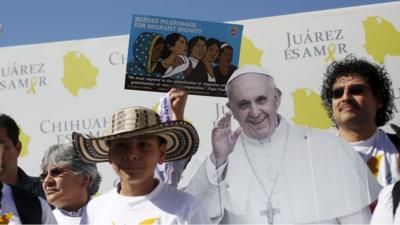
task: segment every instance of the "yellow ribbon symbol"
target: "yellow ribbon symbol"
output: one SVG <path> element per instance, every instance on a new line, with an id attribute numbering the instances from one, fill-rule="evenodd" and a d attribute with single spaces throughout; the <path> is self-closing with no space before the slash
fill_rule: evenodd
<path id="1" fill-rule="evenodd" d="M 325 59 L 326 64 L 327 63 L 331 60 L 333 62 L 335 62 L 336 61 L 334 57 L 334 53 L 336 52 L 336 45 L 334 43 L 330 43 L 332 44 L 329 44 L 327 49 L 328 51 L 328 55 Z"/>
<path id="2" fill-rule="evenodd" d="M 0 215 L 0 224 L 8 224 L 11 219 L 13 216 L 13 214 L 11 213 L 7 213 L 3 215 Z"/>
<path id="3" fill-rule="evenodd" d="M 367 164 L 371 171 L 375 177 L 378 177 L 380 165 L 382 159 L 384 155 L 382 154 L 383 155 L 379 155 L 371 157 L 372 158 L 368 160 Z"/>
<path id="4" fill-rule="evenodd" d="M 27 92 L 28 93 L 32 93 L 33 96 L 34 94 L 35 96 L 36 92 L 37 78 L 36 77 L 32 77 L 32 79 L 30 81 L 30 86 Z"/>
<path id="5" fill-rule="evenodd" d="M 159 218 L 148 218 L 150 219 L 143 220 L 143 221 L 138 224 L 140 225 L 151 225 L 155 223 L 155 222 L 159 220 Z"/>

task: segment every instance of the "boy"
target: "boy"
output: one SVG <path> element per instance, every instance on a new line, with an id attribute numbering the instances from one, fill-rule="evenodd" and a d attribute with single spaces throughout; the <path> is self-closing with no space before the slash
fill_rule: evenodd
<path id="1" fill-rule="evenodd" d="M 154 177 L 154 171 L 157 165 L 165 162 L 179 160 L 191 156 L 198 148 L 199 142 L 198 135 L 193 126 L 184 121 L 172 121 L 162 123 L 158 114 L 151 110 L 141 107 L 130 107 L 115 112 L 112 117 L 111 135 L 95 138 L 85 134 L 73 133 L 73 144 L 87 162 L 101 162 L 108 161 L 121 180 L 118 187 L 92 200 L 87 206 L 88 224 L 151 224 L 155 223 L 162 224 L 188 224 L 211 223 L 202 205 L 192 196 L 163 183 Z"/>

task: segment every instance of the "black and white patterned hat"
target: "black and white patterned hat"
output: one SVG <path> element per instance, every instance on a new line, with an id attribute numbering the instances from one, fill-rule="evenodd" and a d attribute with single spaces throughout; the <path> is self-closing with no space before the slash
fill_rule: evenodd
<path id="1" fill-rule="evenodd" d="M 196 130 L 190 123 L 183 121 L 173 121 L 162 123 L 159 116 L 155 111 L 142 107 L 130 107 L 116 111 L 112 117 L 110 135 L 99 137 L 95 137 L 88 134 L 73 132 L 72 137 L 74 147 L 82 156 L 85 161 L 93 163 L 104 162 L 108 161 L 109 148 L 107 143 L 113 140 L 122 139 L 142 135 L 151 134 L 162 137 L 166 140 L 166 157 L 165 161 L 173 161 L 192 156 L 197 150 L 199 146 L 199 138 Z"/>

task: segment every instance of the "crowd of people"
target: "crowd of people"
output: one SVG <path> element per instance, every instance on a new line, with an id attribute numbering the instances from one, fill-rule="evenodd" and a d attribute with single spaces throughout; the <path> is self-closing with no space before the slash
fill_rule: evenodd
<path id="1" fill-rule="evenodd" d="M 147 108 L 136 106 L 117 110 L 112 116 L 110 133 L 99 137 L 73 131 L 71 144 L 52 145 L 44 153 L 41 166 L 42 174 L 38 177 L 29 177 L 18 165 L 18 157 L 23 147 L 19 139 L 19 129 L 14 119 L 3 113 L 0 117 L 0 223 L 19 224 L 104 224 L 229 224 L 233 223 L 252 224 L 282 224 L 315 223 L 344 224 L 400 224 L 399 144 L 400 133 L 388 134 L 380 128 L 391 120 L 396 109 L 389 75 L 383 66 L 349 55 L 344 59 L 330 64 L 324 75 L 321 94 L 324 105 L 337 130 L 337 135 L 315 129 L 291 124 L 279 114 L 282 92 L 276 85 L 272 74 L 263 68 L 249 64 L 236 70 L 226 79 L 227 106 L 230 110 L 216 124 L 212 131 L 210 153 L 185 186 L 178 186 L 182 173 L 199 146 L 199 136 L 194 126 L 184 120 L 184 112 L 188 94 L 182 89 L 172 88 L 165 96 L 159 113 Z M 115 188 L 94 198 L 102 179 L 95 164 L 107 161 L 120 179 Z M 189 46 L 202 44 L 211 50 L 212 43 L 200 38 L 189 42 Z M 232 117 L 238 122 L 239 128 L 231 130 Z"/>

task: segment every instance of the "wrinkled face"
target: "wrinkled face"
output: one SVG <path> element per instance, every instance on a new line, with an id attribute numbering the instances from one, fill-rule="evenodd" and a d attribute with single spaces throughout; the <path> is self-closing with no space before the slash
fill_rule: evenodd
<path id="1" fill-rule="evenodd" d="M 356 75 L 352 76 L 342 77 L 338 78 L 333 86 L 332 91 L 332 111 L 333 117 L 336 123 L 339 127 L 352 126 L 356 126 L 360 124 L 366 123 L 370 123 L 375 124 L 375 117 L 377 111 L 382 105 L 376 98 L 373 94 L 370 88 L 368 81 L 361 77 Z"/>
<path id="2" fill-rule="evenodd" d="M 151 57 L 151 61 L 152 63 L 156 63 L 160 57 L 162 52 L 164 48 L 164 43 L 160 43 L 156 44 L 153 48 Z"/>
<path id="3" fill-rule="evenodd" d="M 162 164 L 165 158 L 165 145 L 160 145 L 158 137 L 153 135 L 148 135 L 144 136 L 141 136 L 111 141 L 109 146 L 110 150 L 109 156 L 109 160 L 114 170 L 121 179 L 122 182 L 126 182 L 132 184 L 138 184 L 147 183 L 147 181 L 154 179 L 154 173 L 157 163 Z"/>
<path id="4" fill-rule="evenodd" d="M 184 37 L 181 36 L 175 43 L 175 45 L 170 49 L 175 53 L 173 54 L 180 55 L 187 55 L 187 43 Z"/>
<path id="5" fill-rule="evenodd" d="M 234 117 L 239 123 L 246 135 L 255 139 L 262 139 L 269 138 L 276 128 L 278 120 L 278 115 L 277 111 L 280 104 L 281 93 L 278 88 L 273 88 L 266 76 L 258 74 L 246 74 L 236 78 L 231 84 L 231 93 L 229 97 L 229 101 L 228 106 L 231 110 Z"/>
<path id="6" fill-rule="evenodd" d="M 232 58 L 233 52 L 231 48 L 230 48 L 224 47 L 226 48 L 223 48 L 221 55 L 219 57 L 219 62 L 222 64 L 230 64 L 232 60 Z"/>
<path id="7" fill-rule="evenodd" d="M 205 59 L 209 62 L 214 62 L 218 57 L 219 53 L 219 49 L 217 45 L 215 44 L 212 45 L 208 48 L 206 52 Z"/>
<path id="8" fill-rule="evenodd" d="M 58 208 L 66 208 L 70 207 L 75 206 L 76 202 L 80 202 L 80 199 L 75 199 L 82 197 L 81 193 L 87 192 L 87 188 L 89 184 L 89 178 L 81 174 L 77 175 L 73 174 L 69 167 L 64 165 L 49 165 L 43 172 L 40 176 L 41 180 L 43 181 L 42 186 L 44 191 L 46 195 L 47 201 Z"/>
<path id="9" fill-rule="evenodd" d="M 0 140 L 3 144 L 3 150 L 1 164 L 0 179 L 4 179 L 7 175 L 9 171 L 13 171 L 17 170 L 17 159 L 21 151 L 21 147 L 22 147 L 20 142 L 14 145 L 12 141 L 8 136 L 6 128 L 0 127 Z"/>
<path id="10" fill-rule="evenodd" d="M 207 50 L 205 41 L 199 39 L 195 44 L 193 47 L 191 52 L 192 54 L 191 56 L 196 59 L 199 60 L 200 60 L 204 57 Z"/>

